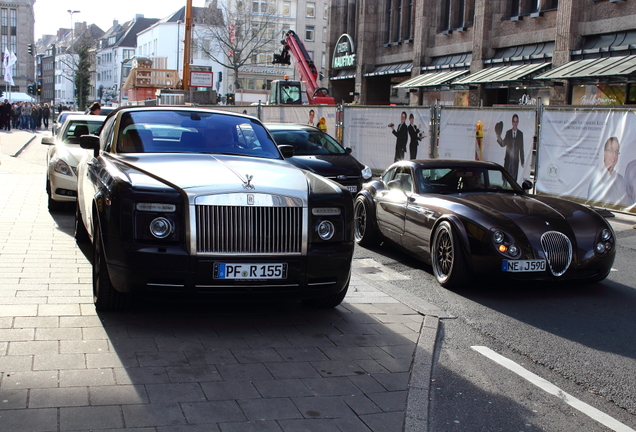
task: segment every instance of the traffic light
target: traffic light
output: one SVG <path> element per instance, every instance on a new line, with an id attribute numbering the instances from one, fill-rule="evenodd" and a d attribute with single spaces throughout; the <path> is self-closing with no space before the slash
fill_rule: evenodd
<path id="1" fill-rule="evenodd" d="M 234 93 L 229 93 L 225 96 L 227 96 L 227 105 L 233 105 L 235 104 L 234 97 L 235 96 Z"/>
<path id="2" fill-rule="evenodd" d="M 41 83 L 38 82 L 37 85 L 37 95 L 40 96 L 41 96 L 42 89 L 41 87 Z"/>
<path id="3" fill-rule="evenodd" d="M 28 94 L 33 95 L 35 95 L 35 84 L 28 84 L 27 86 L 27 90 Z"/>
<path id="4" fill-rule="evenodd" d="M 33 55 L 34 55 L 34 45 L 32 44 L 28 44 L 27 49 L 28 54 Z"/>
<path id="5" fill-rule="evenodd" d="M 223 74 L 224 73 L 220 72 L 218 74 L 218 82 L 222 82 L 223 80 Z"/>

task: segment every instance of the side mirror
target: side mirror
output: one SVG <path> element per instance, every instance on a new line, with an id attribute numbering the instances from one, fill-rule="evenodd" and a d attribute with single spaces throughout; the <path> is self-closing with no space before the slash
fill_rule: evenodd
<path id="1" fill-rule="evenodd" d="M 55 143 L 55 137 L 53 136 L 46 136 L 48 137 L 43 137 L 41 141 L 41 144 L 46 145 L 54 145 Z"/>
<path id="2" fill-rule="evenodd" d="M 349 147 L 345 147 L 345 151 L 347 155 L 351 155 L 352 153 L 352 149 Z"/>
<path id="3" fill-rule="evenodd" d="M 527 192 L 528 191 L 532 189 L 534 185 L 533 186 L 533 182 L 529 180 L 524 180 L 521 186 L 523 190 Z"/>
<path id="4" fill-rule="evenodd" d="M 401 181 L 397 179 L 396 179 L 388 182 L 388 185 L 389 189 L 401 189 Z"/>
<path id="5" fill-rule="evenodd" d="M 89 150 L 93 150 L 94 157 L 98 157 L 100 148 L 100 140 L 98 136 L 92 135 L 81 135 L 80 138 L 80 147 Z"/>
<path id="6" fill-rule="evenodd" d="M 290 145 L 279 145 L 278 147 L 284 158 L 290 158 L 294 156 L 295 150 L 294 146 Z"/>

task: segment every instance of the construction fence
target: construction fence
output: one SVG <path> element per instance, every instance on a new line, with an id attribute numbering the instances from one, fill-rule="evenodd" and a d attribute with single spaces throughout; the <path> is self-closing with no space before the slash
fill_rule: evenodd
<path id="1" fill-rule="evenodd" d="M 463 159 L 492 161 L 506 167 L 520 183 L 524 180 L 534 180 L 536 193 L 556 196 L 595 206 L 636 213 L 636 109 L 557 107 L 539 105 L 530 107 L 510 107 L 486 108 L 433 106 L 429 107 L 325 106 L 270 106 L 264 105 L 221 107 L 236 112 L 245 112 L 267 122 L 316 124 L 323 119 L 330 134 L 352 149 L 352 153 L 359 161 L 375 170 L 383 170 L 394 161 L 396 142 L 390 124 L 397 130 L 404 112 L 407 124 L 415 124 L 421 132 L 415 145 L 407 144 L 406 158 L 426 159 L 430 158 Z M 417 153 L 412 155 L 409 147 L 414 147 Z M 477 133 L 479 121 L 481 133 Z"/>

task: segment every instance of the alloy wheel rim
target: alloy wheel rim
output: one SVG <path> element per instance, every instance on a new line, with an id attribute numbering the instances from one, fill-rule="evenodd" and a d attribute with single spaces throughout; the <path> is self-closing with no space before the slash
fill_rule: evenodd
<path id="1" fill-rule="evenodd" d="M 366 210 L 364 205 L 360 203 L 356 203 L 355 222 L 355 235 L 357 240 L 359 240 L 363 237 L 365 233 L 366 221 Z"/>
<path id="2" fill-rule="evenodd" d="M 445 278 L 449 275 L 453 262 L 453 249 L 452 240 L 448 231 L 444 230 L 440 235 L 437 244 L 437 260 L 436 260 L 438 272 L 441 278 Z"/>

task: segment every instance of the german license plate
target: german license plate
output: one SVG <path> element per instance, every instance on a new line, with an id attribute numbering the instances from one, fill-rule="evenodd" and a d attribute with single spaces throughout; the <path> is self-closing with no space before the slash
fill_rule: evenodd
<path id="1" fill-rule="evenodd" d="M 542 271 L 546 270 L 546 260 L 502 260 L 502 271 L 507 272 L 535 272 Z"/>
<path id="2" fill-rule="evenodd" d="M 347 189 L 351 192 L 356 193 L 357 191 L 357 186 L 346 186 Z"/>
<path id="3" fill-rule="evenodd" d="M 285 279 L 287 276 L 287 263 L 280 263 L 256 264 L 252 263 L 248 264 L 244 263 L 215 263 L 214 268 L 214 279 Z"/>

